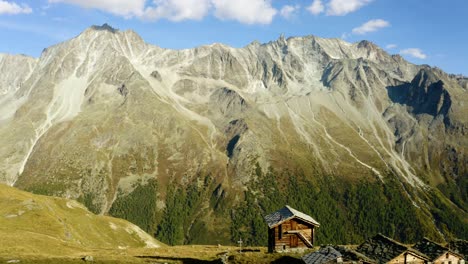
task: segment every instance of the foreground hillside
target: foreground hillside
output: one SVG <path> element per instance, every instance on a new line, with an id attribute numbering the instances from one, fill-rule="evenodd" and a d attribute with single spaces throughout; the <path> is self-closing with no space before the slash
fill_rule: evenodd
<path id="1" fill-rule="evenodd" d="M 105 216 L 99 216 L 92 213 L 81 204 L 73 200 L 36 195 L 0 184 L 0 263 L 20 263 L 49 264 L 54 263 L 61 264 L 90 262 L 95 263 L 171 263 L 175 264 L 192 263 L 222 263 L 229 258 L 229 263 L 270 263 L 276 261 L 280 263 L 296 263 L 302 254 L 266 254 L 266 248 L 245 248 L 242 254 L 238 253 L 238 248 L 234 246 L 191 246 L 169 247 L 157 241 L 136 226 L 124 220 Z"/>
<path id="2" fill-rule="evenodd" d="M 0 184 L 0 256 L 7 257 L 28 256 L 43 257 L 80 255 L 87 251 L 135 248 L 156 248 L 162 245 L 138 227 L 124 220 L 103 216 L 94 215 L 81 204 L 75 201 L 61 198 L 55 198 L 32 194 Z"/>
<path id="3" fill-rule="evenodd" d="M 319 243 L 353 244 L 379 231 L 402 241 L 413 242 L 426 235 L 439 242 L 454 237 L 468 237 L 468 152 L 468 94 L 465 78 L 450 75 L 426 65 L 413 65 L 397 55 L 391 55 L 368 41 L 349 43 L 339 39 L 325 39 L 314 36 L 283 38 L 264 44 L 255 42 L 238 49 L 218 44 L 183 50 L 169 50 L 148 44 L 132 30 L 120 31 L 105 25 L 90 27 L 74 38 L 45 49 L 40 58 L 0 55 L 0 181 L 34 193 L 72 198 L 81 202 L 92 212 L 125 218 L 167 244 L 228 244 L 243 238 L 249 245 L 267 245 L 263 216 L 288 204 L 312 216 L 322 224 L 316 235 Z"/>

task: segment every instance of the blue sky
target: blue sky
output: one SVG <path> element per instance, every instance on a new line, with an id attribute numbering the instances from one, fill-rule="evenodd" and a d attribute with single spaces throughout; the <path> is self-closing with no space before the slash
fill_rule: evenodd
<path id="1" fill-rule="evenodd" d="M 165 48 L 180 49 L 218 42 L 237 47 L 242 47 L 255 40 L 264 43 L 276 39 L 283 33 L 286 37 L 295 36 L 313 35 L 330 38 L 343 38 L 347 41 L 354 42 L 364 39 L 370 40 L 393 54 L 399 53 L 413 63 L 437 66 L 450 73 L 461 73 L 468 76 L 468 0 L 258 0 L 0 0 L 0 53 L 25 54 L 38 57 L 44 48 L 75 36 L 91 25 L 107 23 L 122 30 L 133 29 L 149 43 Z"/>

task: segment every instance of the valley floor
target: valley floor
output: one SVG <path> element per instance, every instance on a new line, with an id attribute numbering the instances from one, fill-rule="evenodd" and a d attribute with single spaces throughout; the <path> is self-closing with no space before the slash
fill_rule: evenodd
<path id="1" fill-rule="evenodd" d="M 2 252 L 0 255 L 0 263 L 36 263 L 40 264 L 44 263 L 59 264 L 85 263 L 84 257 L 88 256 L 93 258 L 89 263 L 120 263 L 124 264 L 137 263 L 166 263 L 170 264 L 215 263 L 260 263 L 287 263 L 291 264 L 298 263 L 302 263 L 300 259 L 307 252 L 299 253 L 278 254 L 280 253 L 271 254 L 267 253 L 267 248 L 263 247 L 252 247 L 244 248 L 241 254 L 238 247 L 216 246 L 189 245 L 185 246 L 164 247 L 153 249 L 102 250 L 78 251 L 68 256 L 52 255 L 31 255 L 26 252 L 14 252 L 10 253 Z"/>

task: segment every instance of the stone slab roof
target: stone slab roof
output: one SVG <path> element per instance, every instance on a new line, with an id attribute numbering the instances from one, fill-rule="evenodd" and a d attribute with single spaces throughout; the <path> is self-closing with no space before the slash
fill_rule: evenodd
<path id="1" fill-rule="evenodd" d="M 264 217 L 265 220 L 269 227 L 270 228 L 272 228 L 284 222 L 294 218 L 297 218 L 301 220 L 311 224 L 317 227 L 321 225 L 314 219 L 310 216 L 303 213 L 287 205 L 286 206 L 282 208 L 277 211 L 270 214 Z"/>
<path id="2" fill-rule="evenodd" d="M 448 252 L 449 250 L 448 248 L 441 245 L 426 238 L 422 238 L 424 239 L 420 241 L 413 246 L 413 248 L 428 256 L 430 260 L 434 260 L 441 256 L 442 255 Z"/>
<path id="3" fill-rule="evenodd" d="M 330 246 L 326 246 L 319 249 L 318 251 L 310 253 L 302 257 L 302 260 L 307 264 L 321 264 L 328 263 L 335 260 L 343 256 L 342 255 L 341 253 Z"/>
<path id="4" fill-rule="evenodd" d="M 459 254 L 466 259 L 467 258 L 468 258 L 468 240 L 456 239 L 449 242 L 448 246 L 451 251 Z"/>
<path id="5" fill-rule="evenodd" d="M 404 253 L 405 252 L 411 252 L 411 253 L 421 257 L 421 258 L 429 260 L 429 257 L 418 251 L 396 241 L 385 236 L 381 234 L 379 234 L 371 238 L 366 241 L 357 248 L 358 252 L 368 257 L 377 261 L 377 263 L 386 263 Z"/>
<path id="6" fill-rule="evenodd" d="M 342 254 L 344 263 L 345 262 L 349 262 L 349 261 L 353 262 L 366 263 L 377 263 L 377 261 L 370 258 L 358 252 L 357 251 L 345 246 L 334 246 L 334 248 Z"/>

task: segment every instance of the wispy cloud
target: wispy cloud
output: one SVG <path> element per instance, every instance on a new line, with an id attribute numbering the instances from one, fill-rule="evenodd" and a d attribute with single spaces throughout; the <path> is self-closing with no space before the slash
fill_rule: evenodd
<path id="1" fill-rule="evenodd" d="M 375 19 L 367 22 L 358 27 L 354 28 L 352 31 L 353 34 L 362 35 L 364 35 L 368 33 L 377 31 L 383 28 L 391 26 L 389 22 L 382 19 Z"/>
<path id="2" fill-rule="evenodd" d="M 165 19 L 173 21 L 196 20 L 200 20 L 210 14 L 221 20 L 233 20 L 247 24 L 270 24 L 279 11 L 271 5 L 271 0 L 168 0 L 153 0 L 146 4 L 147 0 L 102 0 L 98 1 L 94 0 L 48 0 L 49 3 L 64 3 L 76 5 L 85 8 L 96 9 L 127 18 L 135 18 L 153 21 L 161 19 Z M 282 15 L 290 15 L 297 8 L 294 6 L 287 6 Z"/>
<path id="3" fill-rule="evenodd" d="M 148 20 L 152 20 L 167 19 L 172 21 L 195 20 L 200 20 L 204 18 L 208 13 L 210 8 L 210 0 L 154 0 L 154 6 L 147 7 L 142 13 L 144 15 L 138 15 L 138 16 Z"/>
<path id="4" fill-rule="evenodd" d="M 387 44 L 385 48 L 389 50 L 392 49 L 394 49 L 398 47 L 396 44 L 388 44 L 388 46 Z"/>
<path id="5" fill-rule="evenodd" d="M 281 16 L 287 19 L 291 19 L 300 8 L 300 5 L 286 5 L 282 7 L 279 13 Z"/>
<path id="6" fill-rule="evenodd" d="M 317 0 L 313 0 L 311 4 L 307 8 L 308 11 L 314 15 L 318 15 L 324 13 L 329 16 L 342 16 L 356 11 L 372 2 L 374 0 Z"/>
<path id="7" fill-rule="evenodd" d="M 307 10 L 314 15 L 317 15 L 323 12 L 324 12 L 325 8 L 321 0 L 314 0 L 311 5 L 307 7 Z"/>
<path id="8" fill-rule="evenodd" d="M 346 39 L 354 35 L 364 35 L 368 33 L 374 32 L 386 27 L 387 27 L 391 26 L 389 22 L 382 19 L 375 19 L 367 22 L 358 27 L 354 28 L 351 33 L 346 32 L 341 35 L 341 38 L 345 40 Z M 396 48 L 396 44 L 392 44 L 387 46 L 387 49 L 394 48 Z"/>
<path id="9" fill-rule="evenodd" d="M 404 49 L 400 51 L 400 54 L 403 55 L 407 55 L 415 58 L 422 59 L 426 59 L 427 57 L 427 56 L 421 49 L 417 48 L 407 48 L 409 49 Z"/>
<path id="10" fill-rule="evenodd" d="M 115 15 L 122 16 L 128 18 L 143 15 L 146 0 L 131 0 L 133 1 L 125 0 L 98 0 L 100 1 L 92 0 L 48 0 L 48 3 L 54 4 L 55 3 L 63 3 L 76 5 L 85 8 L 92 9 L 96 9 L 114 14 Z M 155 2 L 161 2 L 160 0 Z"/>
<path id="11" fill-rule="evenodd" d="M 229 0 L 212 0 L 215 11 L 215 16 L 222 20 L 235 20 L 247 24 L 270 24 L 275 16 L 278 12 L 273 6 L 272 8 L 271 1 L 267 0 L 235 0 L 237 1 Z"/>
<path id="12" fill-rule="evenodd" d="M 332 16 L 342 16 L 352 12 L 354 12 L 366 5 L 372 2 L 374 0 L 330 0 L 327 5 L 327 9 L 326 14 Z"/>
<path id="13" fill-rule="evenodd" d="M 14 2 L 11 2 L 0 0 L 0 15 L 3 14 L 17 15 L 18 14 L 29 14 L 33 12 L 33 11 L 28 5 L 24 4 L 18 4 Z"/>

